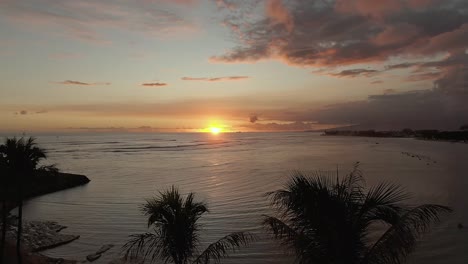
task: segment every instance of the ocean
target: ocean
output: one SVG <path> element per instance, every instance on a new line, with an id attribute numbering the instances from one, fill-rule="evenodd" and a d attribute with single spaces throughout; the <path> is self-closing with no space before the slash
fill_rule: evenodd
<path id="1" fill-rule="evenodd" d="M 265 194 L 280 188 L 286 183 L 292 171 L 337 170 L 344 176 L 359 161 L 368 187 L 383 181 L 388 181 L 402 184 L 413 196 L 411 203 L 438 203 L 451 206 L 455 211 L 432 229 L 431 233 L 423 237 L 408 263 L 422 264 L 441 263 L 468 264 L 468 161 L 468 144 L 422 141 L 413 139 L 342 137 L 331 137 L 305 133 L 223 133 L 216 135 L 207 133 L 137 134 L 71 134 L 38 136 L 38 143 L 49 152 L 48 163 L 54 163 L 64 172 L 83 174 L 92 179 L 88 185 L 35 198 L 27 202 L 24 209 L 25 218 L 29 220 L 53 220 L 69 227 L 61 232 L 81 235 L 80 239 L 69 244 L 44 252 L 48 256 L 80 260 L 95 252 L 104 244 L 117 245 L 95 263 L 106 263 L 119 257 L 120 249 L 130 234 L 146 232 L 146 219 L 139 210 L 139 206 L 148 198 L 173 185 L 178 186 L 182 193 L 195 192 L 197 199 L 208 203 L 210 212 L 204 215 L 201 220 L 204 230 L 202 234 L 202 247 L 233 231 L 249 231 L 258 235 L 260 240 L 236 253 L 222 263 L 292 263 L 293 257 L 289 255 L 264 232 L 260 225 L 262 214 L 273 214 Z M 458 223 L 464 223 L 465 229 L 457 229 Z"/>

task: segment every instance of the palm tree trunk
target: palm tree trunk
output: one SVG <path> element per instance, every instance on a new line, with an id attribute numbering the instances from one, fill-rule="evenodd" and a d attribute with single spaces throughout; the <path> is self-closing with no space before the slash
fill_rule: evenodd
<path id="1" fill-rule="evenodd" d="M 17 235 L 17 246 L 16 244 L 17 256 L 18 264 L 22 264 L 21 247 L 21 243 L 22 227 L 23 207 L 22 187 L 22 181 L 20 181 L 20 185 L 18 187 L 18 216 Z"/>
<path id="2" fill-rule="evenodd" d="M 6 195 L 7 194 L 3 193 L 2 202 L 2 234 L 0 248 L 0 264 L 4 263 L 3 262 L 4 255 L 6 243 L 6 238 L 7 220 Z"/>

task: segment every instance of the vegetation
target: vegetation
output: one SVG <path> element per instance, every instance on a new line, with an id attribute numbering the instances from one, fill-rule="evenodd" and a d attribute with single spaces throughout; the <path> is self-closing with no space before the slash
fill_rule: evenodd
<path id="1" fill-rule="evenodd" d="M 298 263 L 311 263 L 326 264 L 330 263 L 365 264 L 371 263 L 386 264 L 403 263 L 414 248 L 417 238 L 422 234 L 429 230 L 430 224 L 439 220 L 439 214 L 452 211 L 449 207 L 432 204 L 427 204 L 414 207 L 403 204 L 410 197 L 400 186 L 386 183 L 382 183 L 366 192 L 363 179 L 357 165 L 353 171 L 341 179 L 334 173 L 317 172 L 310 175 L 298 171 L 293 173 L 292 178 L 284 188 L 269 194 L 272 204 L 278 211 L 280 217 L 264 216 L 264 225 L 280 242 L 294 251 Z M 376 227 L 385 228 L 377 240 L 371 240 L 370 234 Z"/>
<path id="2" fill-rule="evenodd" d="M 462 126 L 459 131 L 449 131 L 427 130 L 418 130 L 404 129 L 400 131 L 384 131 L 366 130 L 362 131 L 348 130 L 330 130 L 324 131 L 323 135 L 328 136 L 349 136 L 370 137 L 393 138 L 414 138 L 428 140 L 432 140 L 464 142 L 468 142 L 468 130 Z"/>
<path id="3" fill-rule="evenodd" d="M 254 238 L 251 234 L 243 232 L 232 233 L 211 244 L 200 254 L 196 254 L 199 245 L 200 225 L 198 221 L 202 215 L 208 211 L 207 205 L 202 202 L 194 202 L 194 193 L 189 193 L 186 197 L 182 197 L 177 188 L 173 187 L 170 189 L 159 193 L 159 196 L 147 201 L 142 208 L 143 213 L 148 217 L 148 228 L 152 228 L 153 233 L 148 233 L 132 235 L 129 241 L 124 245 L 125 257 L 130 259 L 141 258 L 145 260 L 149 259 L 152 263 L 157 260 L 161 260 L 165 263 L 173 263 L 178 264 L 195 263 L 199 264 L 213 262 L 218 263 L 223 258 L 228 256 L 228 251 L 234 251 L 242 246 L 248 245 Z"/>
<path id="4" fill-rule="evenodd" d="M 16 200 L 18 208 L 17 250 L 17 258 L 19 263 L 22 263 L 21 248 L 22 220 L 23 196 L 24 186 L 33 176 L 34 172 L 38 169 L 38 165 L 41 160 L 46 158 L 45 150 L 37 146 L 34 138 L 31 137 L 27 139 L 7 138 L 2 146 L 0 144 L 0 153 L 2 169 L 3 173 L 2 177 L 2 181 L 4 188 L 2 191 L 2 244 L 2 251 L 4 253 L 6 224 L 6 204 L 8 199 Z M 12 193 L 8 193 L 7 190 L 15 188 L 16 197 L 12 197 Z M 41 170 L 47 170 L 52 168 L 41 168 Z"/>
<path id="5" fill-rule="evenodd" d="M 0 193 L 1 191 L 1 197 L 0 197 L 2 205 L 1 209 L 2 227 L 2 231 L 0 245 L 0 263 L 3 263 L 4 256 L 6 243 L 7 215 L 8 213 L 7 210 L 7 191 L 9 187 L 6 174 L 6 163 L 5 159 L 2 154 L 1 156 L 0 154 L 0 176 L 1 188 Z"/>

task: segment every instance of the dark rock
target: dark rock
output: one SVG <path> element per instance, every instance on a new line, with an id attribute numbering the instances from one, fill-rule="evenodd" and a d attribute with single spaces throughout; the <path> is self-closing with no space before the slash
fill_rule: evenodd
<path id="1" fill-rule="evenodd" d="M 85 258 L 90 262 L 92 262 L 100 258 L 101 256 L 101 254 L 92 254 L 90 255 L 89 255 Z"/>
<path id="2" fill-rule="evenodd" d="M 107 245 L 103 245 L 96 253 L 97 254 L 102 254 L 106 252 L 115 246 L 112 244 L 105 244 Z"/>

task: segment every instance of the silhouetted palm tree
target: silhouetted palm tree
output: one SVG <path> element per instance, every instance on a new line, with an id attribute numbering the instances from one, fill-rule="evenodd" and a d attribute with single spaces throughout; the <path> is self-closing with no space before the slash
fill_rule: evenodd
<path id="1" fill-rule="evenodd" d="M 439 213 L 452 211 L 447 206 L 428 204 L 412 207 L 402 203 L 410 197 L 400 186 L 387 183 L 382 183 L 366 192 L 363 179 L 357 165 L 353 171 L 341 180 L 336 173 L 330 173 L 318 172 L 308 175 L 298 171 L 293 173 L 292 178 L 284 188 L 269 194 L 272 204 L 278 211 L 278 218 L 270 216 L 264 216 L 264 226 L 278 239 L 295 251 L 297 263 L 340 264 L 366 264 L 370 263 L 385 264 L 403 263 L 410 252 L 414 249 L 417 238 L 429 229 L 431 223 L 439 221 Z M 382 225 L 385 229 L 378 239 L 371 239 L 372 230 Z"/>
<path id="2" fill-rule="evenodd" d="M 3 263 L 3 259 L 5 251 L 6 241 L 7 219 L 8 212 L 7 211 L 7 192 L 9 187 L 7 174 L 6 173 L 6 163 L 5 159 L 2 154 L 1 156 L 0 154 L 0 174 L 1 190 L 0 188 L 2 206 L 1 210 L 2 216 L 2 232 L 0 246 L 0 263 Z"/>
<path id="3" fill-rule="evenodd" d="M 0 155 L 3 156 L 8 176 L 13 181 L 16 186 L 16 197 L 18 205 L 18 216 L 17 239 L 17 256 L 19 264 L 22 260 L 21 255 L 21 246 L 22 224 L 23 190 L 25 184 L 30 184 L 27 180 L 31 178 L 38 164 L 41 160 L 46 158 L 45 150 L 38 147 L 33 136 L 27 139 L 21 138 L 19 139 L 15 138 L 7 138 L 4 144 L 0 146 Z"/>
<path id="4" fill-rule="evenodd" d="M 173 186 L 172 188 L 160 193 L 158 197 L 149 200 L 143 205 L 142 210 L 148 218 L 148 228 L 152 227 L 154 233 L 149 233 L 132 235 L 130 240 L 124 245 L 125 257 L 130 259 L 139 258 L 148 259 L 152 262 L 160 259 L 166 263 L 184 264 L 189 263 L 208 263 L 212 259 L 216 264 L 224 257 L 228 257 L 228 251 L 234 251 L 242 246 L 247 245 L 254 239 L 251 234 L 243 232 L 232 233 L 211 244 L 200 254 L 196 254 L 199 243 L 199 238 L 200 226 L 197 222 L 203 214 L 208 212 L 207 205 L 202 202 L 194 202 L 194 193 L 188 194 L 185 198 L 181 196 L 177 188 Z"/>

